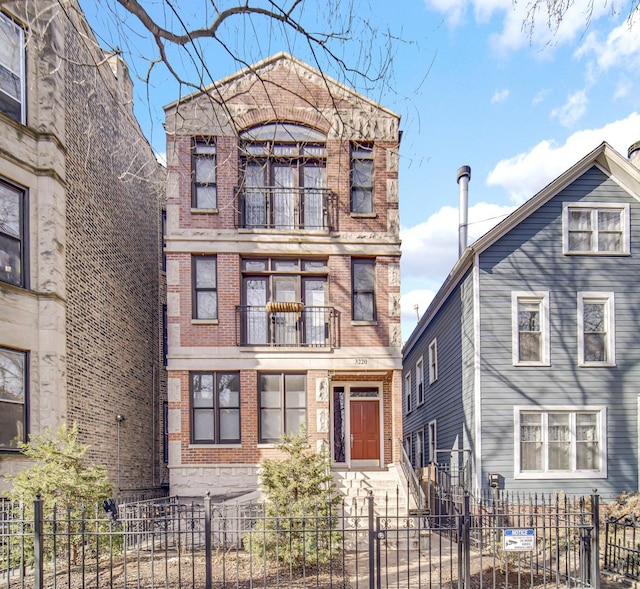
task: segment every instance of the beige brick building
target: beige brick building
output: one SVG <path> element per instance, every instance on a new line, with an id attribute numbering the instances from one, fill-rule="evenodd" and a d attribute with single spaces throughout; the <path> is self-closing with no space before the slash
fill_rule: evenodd
<path id="1" fill-rule="evenodd" d="M 172 495 L 233 494 L 256 489 L 259 460 L 274 455 L 274 445 L 284 432 L 296 432 L 304 423 L 315 445 L 328 445 L 335 470 L 385 469 L 398 460 L 401 431 L 400 255 L 398 193 L 399 116 L 286 54 L 279 54 L 214 84 L 206 93 L 196 93 L 167 106 L 167 227 L 166 234 L 168 334 L 169 466 Z"/>
<path id="2" fill-rule="evenodd" d="M 110 477 L 123 494 L 155 488 L 166 478 L 162 457 L 162 379 L 161 329 L 162 303 L 160 239 L 160 212 L 165 177 L 132 114 L 131 80 L 123 61 L 101 51 L 75 0 L 25 0 L 3 3 L 0 18 L 0 262 L 0 474 L 15 472 L 26 464 L 16 448 L 16 440 L 65 422 L 78 424 L 83 441 L 91 444 L 90 459 L 107 466 Z M 0 477 L 0 490 L 7 484 Z"/>

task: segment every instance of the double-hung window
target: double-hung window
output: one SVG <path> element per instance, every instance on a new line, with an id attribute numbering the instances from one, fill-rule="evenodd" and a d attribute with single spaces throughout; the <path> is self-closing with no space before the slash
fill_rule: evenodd
<path id="1" fill-rule="evenodd" d="M 435 338 L 429 345 L 428 351 L 429 355 L 429 383 L 432 384 L 438 379 L 438 360 L 437 345 L 437 341 Z"/>
<path id="2" fill-rule="evenodd" d="M 630 217 L 628 204 L 590 203 L 565 203 L 563 207 L 563 248 L 565 254 L 582 255 L 628 255 L 630 251 Z"/>
<path id="3" fill-rule="evenodd" d="M 194 138 L 192 148 L 192 208 L 197 209 L 213 210 L 217 208 L 217 192 L 216 179 L 217 171 L 216 148 L 215 141 L 211 138 Z"/>
<path id="4" fill-rule="evenodd" d="M 196 444 L 201 443 L 217 444 L 234 443 L 240 443 L 240 380 L 239 373 L 209 372 L 191 372 L 190 379 L 192 426 L 192 442 Z"/>
<path id="5" fill-rule="evenodd" d="M 610 366 L 615 365 L 615 326 L 614 293 L 580 292 L 578 296 L 578 364 L 588 366 Z"/>
<path id="6" fill-rule="evenodd" d="M 259 442 L 264 443 L 275 443 L 279 442 L 283 434 L 294 434 L 299 433 L 302 426 L 306 425 L 306 376 L 302 374 L 267 374 L 263 373 L 258 376 L 259 388 Z"/>
<path id="7" fill-rule="evenodd" d="M 18 442 L 25 442 L 27 433 L 27 395 L 26 391 L 27 375 L 27 353 L 3 348 L 0 348 L 0 450 L 14 450 L 18 448 Z"/>
<path id="8" fill-rule="evenodd" d="M 352 144 L 351 149 L 351 214 L 372 214 L 374 211 L 373 201 L 374 193 L 374 170 L 373 147 L 369 145 Z"/>
<path id="9" fill-rule="evenodd" d="M 26 196 L 25 192 L 0 181 L 0 281 L 7 282 L 19 286 L 26 286 L 26 277 L 24 272 L 26 228 L 25 218 L 26 206 Z"/>
<path id="10" fill-rule="evenodd" d="M 24 30 L 5 14 L 0 13 L 0 110 L 17 121 L 25 123 L 25 39 Z"/>
<path id="11" fill-rule="evenodd" d="M 415 443 L 415 459 L 414 468 L 422 468 L 424 465 L 424 431 L 425 430 L 421 429 L 416 432 Z"/>
<path id="12" fill-rule="evenodd" d="M 514 365 L 548 365 L 550 360 L 549 323 L 549 292 L 512 292 L 512 352 Z"/>
<path id="13" fill-rule="evenodd" d="M 375 259 L 352 259 L 352 317 L 354 321 L 360 321 L 371 322 L 376 320 L 375 289 Z"/>
<path id="14" fill-rule="evenodd" d="M 529 407 L 515 407 L 516 465 L 516 478 L 606 478 L 606 407 L 591 407 L 537 407 L 533 409 Z"/>
<path id="15" fill-rule="evenodd" d="M 424 379 L 423 360 L 421 357 L 416 363 L 416 384 L 417 402 L 417 406 L 423 405 L 424 401 Z"/>
<path id="16" fill-rule="evenodd" d="M 192 310 L 194 319 L 217 320 L 218 316 L 217 273 L 217 260 L 216 256 L 206 256 L 192 256 L 192 271 L 193 299 Z"/>
<path id="17" fill-rule="evenodd" d="M 412 408 L 412 388 L 411 371 L 409 370 L 405 376 L 404 390 L 405 404 L 405 413 L 411 412 Z"/>

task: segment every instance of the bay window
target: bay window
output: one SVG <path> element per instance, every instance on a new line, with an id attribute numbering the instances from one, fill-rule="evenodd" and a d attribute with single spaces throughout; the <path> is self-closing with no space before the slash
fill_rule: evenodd
<path id="1" fill-rule="evenodd" d="M 26 442 L 27 430 L 27 396 L 26 392 L 27 374 L 27 353 L 4 348 L 0 348 L 0 450 L 17 450 L 19 442 Z"/>
<path id="2" fill-rule="evenodd" d="M 26 192 L 6 183 L 0 181 L 0 280 L 18 286 L 26 286 L 26 278 L 24 270 L 26 237 Z"/>
<path id="3" fill-rule="evenodd" d="M 12 118 L 22 123 L 25 122 L 25 38 L 24 30 L 15 22 L 5 14 L 0 13 L 0 61 L 0 110 Z"/>

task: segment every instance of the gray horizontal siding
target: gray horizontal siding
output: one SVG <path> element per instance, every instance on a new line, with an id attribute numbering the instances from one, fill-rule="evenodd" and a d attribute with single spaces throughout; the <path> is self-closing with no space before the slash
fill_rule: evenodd
<path id="1" fill-rule="evenodd" d="M 481 352 L 483 481 L 490 471 L 503 474 L 508 488 L 534 488 L 548 491 L 585 492 L 596 486 L 604 494 L 636 489 L 638 477 L 637 466 L 637 397 L 640 391 L 640 355 L 637 341 L 640 330 L 640 313 L 638 306 L 640 275 L 640 206 L 620 186 L 594 167 L 480 255 Z M 608 479 L 595 481 L 562 479 L 556 480 L 514 481 L 514 438 L 513 405 L 606 405 L 608 409 Z M 594 202 L 631 203 L 631 255 L 623 257 L 565 256 L 562 252 L 562 203 L 579 201 Z M 512 360 L 511 291 L 549 291 L 551 367 L 513 367 Z M 616 367 L 577 367 L 577 293 L 581 291 L 615 292 Z"/>
<path id="2" fill-rule="evenodd" d="M 425 429 L 425 444 L 428 448 L 428 423 L 435 419 L 437 423 L 437 448 L 452 448 L 457 437 L 460 448 L 464 445 L 465 435 L 465 408 L 468 404 L 469 391 L 463 391 L 462 327 L 464 279 L 438 311 L 418 340 L 405 354 L 403 361 L 404 372 L 410 369 L 412 373 L 412 411 L 404 416 L 403 425 L 404 437 L 411 433 L 414 440 L 417 429 Z M 416 391 L 415 364 L 422 355 L 425 374 L 425 404 L 416 408 Z M 428 349 L 434 337 L 437 341 L 438 359 L 438 379 L 431 385 L 428 381 L 429 362 Z M 425 450 L 425 459 L 429 456 Z"/>

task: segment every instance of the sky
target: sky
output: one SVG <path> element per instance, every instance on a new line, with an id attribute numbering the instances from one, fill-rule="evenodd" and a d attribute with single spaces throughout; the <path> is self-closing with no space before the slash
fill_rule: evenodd
<path id="1" fill-rule="evenodd" d="M 461 165 L 471 166 L 469 189 L 469 242 L 477 238 L 605 140 L 626 157 L 628 147 L 640 138 L 640 13 L 628 15 L 633 0 L 576 0 L 557 27 L 549 24 L 545 10 L 538 10 L 533 21 L 527 17 L 532 0 L 342 0 L 337 11 L 331 11 L 331 1 L 307 0 L 299 17 L 311 31 L 348 30 L 346 43 L 331 45 L 345 62 L 360 69 L 383 65 L 385 76 L 382 81 L 359 79 L 326 63 L 327 73 L 349 84 L 400 115 L 403 135 L 400 151 L 400 207 L 402 250 L 402 336 L 407 339 L 458 257 L 458 187 L 455 174 Z M 154 47 L 135 18 L 120 11 L 114 0 L 79 0 L 103 47 L 118 47 L 129 64 L 134 82 L 134 108 L 146 137 L 161 158 L 165 150 L 162 106 L 193 90 L 177 84 L 162 66 L 152 67 L 149 83 L 145 81 Z M 249 64 L 283 50 L 313 64 L 314 55 L 302 38 L 282 34 L 265 19 L 230 20 L 218 32 L 226 47 L 211 41 L 198 44 L 201 60 L 193 59 L 194 53 L 170 52 L 173 65 L 188 78 L 219 79 L 244 66 L 232 54 Z M 208 19 L 209 0 L 183 0 L 180 5 L 182 23 L 191 24 Z M 170 12 L 171 3 L 147 0 L 146 4 L 157 18 L 175 18 Z M 350 6 L 357 19 L 346 21 Z M 374 35 L 373 45 L 362 44 Z M 238 3 L 222 0 L 223 7 Z"/>

